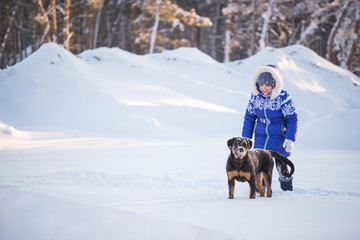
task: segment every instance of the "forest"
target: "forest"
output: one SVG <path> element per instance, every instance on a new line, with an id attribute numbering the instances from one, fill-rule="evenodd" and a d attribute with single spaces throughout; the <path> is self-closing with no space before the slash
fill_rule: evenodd
<path id="1" fill-rule="evenodd" d="M 220 62 L 226 62 L 243 59 L 253 55 L 266 46 L 278 48 L 298 44 L 308 47 L 324 58 L 360 76 L 360 35 L 359 31 L 360 13 L 360 1 L 356 0 L 9 0 L 8 0 L 1 0 L 0 5 L 0 68 L 5 68 L 23 60 L 45 43 L 50 42 L 57 43 L 75 54 L 91 49 L 102 47 L 116 47 L 140 55 L 183 47 L 196 47 Z"/>

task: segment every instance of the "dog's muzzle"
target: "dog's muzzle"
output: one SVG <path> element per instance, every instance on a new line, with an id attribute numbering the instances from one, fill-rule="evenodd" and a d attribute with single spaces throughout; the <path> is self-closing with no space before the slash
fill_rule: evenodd
<path id="1" fill-rule="evenodd" d="M 240 158 L 241 159 L 245 157 L 246 153 L 246 149 L 242 147 L 238 147 L 240 148 L 234 148 L 232 149 L 233 153 L 234 154 L 236 158 Z"/>

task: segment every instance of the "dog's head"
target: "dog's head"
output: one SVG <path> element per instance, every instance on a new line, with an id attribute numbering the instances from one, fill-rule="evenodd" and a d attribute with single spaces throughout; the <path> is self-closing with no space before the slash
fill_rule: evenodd
<path id="1" fill-rule="evenodd" d="M 247 151 L 251 149 L 252 145 L 252 141 L 250 139 L 241 137 L 235 137 L 233 138 L 228 140 L 227 145 L 230 150 L 236 159 L 242 159 L 247 155 Z"/>

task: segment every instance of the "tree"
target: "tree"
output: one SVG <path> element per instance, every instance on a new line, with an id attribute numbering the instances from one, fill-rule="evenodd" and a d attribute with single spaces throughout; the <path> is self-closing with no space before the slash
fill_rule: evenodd
<path id="1" fill-rule="evenodd" d="M 1 45 L 0 54 L 0 64 L 2 61 L 5 50 L 6 44 L 8 43 L 12 30 L 12 29 L 14 25 L 15 16 L 18 8 L 21 1 L 18 1 L 16 5 L 14 7 L 12 12 L 11 10 L 11 14 L 9 22 L 8 27 L 4 36 L 4 38 Z"/>
<path id="2" fill-rule="evenodd" d="M 168 32 L 173 33 L 176 31 L 183 31 L 184 25 L 200 27 L 211 26 L 213 22 L 208 18 L 199 16 L 195 11 L 195 9 L 190 9 L 190 11 L 186 11 L 170 1 L 166 0 L 145 0 L 141 7 L 142 13 L 137 19 L 136 22 L 141 22 L 143 27 L 139 27 L 138 36 L 136 42 L 144 52 L 145 47 L 149 46 L 149 52 L 153 52 L 156 46 L 156 42 L 162 46 L 169 44 L 173 46 L 186 46 L 189 42 L 185 39 L 170 39 L 172 35 Z M 161 21 L 163 23 L 162 35 L 158 35 L 158 28 Z M 149 22 L 153 21 L 154 23 L 151 28 Z M 144 24 L 144 22 L 148 22 L 148 24 Z"/>
<path id="3" fill-rule="evenodd" d="M 66 49 L 70 49 L 70 40 L 73 34 L 74 33 L 70 33 L 70 9 L 71 1 L 69 0 L 65 0 L 65 15 L 64 19 L 65 25 L 64 31 L 65 35 L 65 40 L 64 45 Z"/>
<path id="4" fill-rule="evenodd" d="M 225 34 L 224 53 L 224 62 L 229 62 L 230 60 L 231 50 L 232 48 L 231 35 L 233 31 L 233 15 L 239 13 L 240 11 L 239 6 L 231 0 L 230 0 L 227 6 L 228 7 L 226 7 L 222 9 L 222 13 L 226 16 L 226 27 Z"/>
<path id="5" fill-rule="evenodd" d="M 1 0 L 0 5 L 0 68 L 17 63 L 39 48 L 45 42 L 56 42 L 76 54 L 89 49 L 105 46 L 110 47 L 118 47 L 137 54 L 145 54 L 183 46 L 196 47 L 219 61 L 228 61 L 245 58 L 253 55 L 264 46 L 282 47 L 294 44 L 301 44 L 313 50 L 320 55 L 360 75 L 359 2 L 355 0 L 276 0 L 121 0 Z"/>
<path id="6" fill-rule="evenodd" d="M 350 7 L 353 2 L 351 0 L 347 0 L 344 5 L 341 9 L 340 12 L 337 17 L 337 20 L 333 26 L 332 31 L 331 29 L 330 35 L 328 40 L 327 51 L 327 59 L 330 61 L 334 60 L 333 59 L 333 50 L 335 37 L 339 30 L 341 25 L 343 22 L 348 12 L 348 8 Z"/>
<path id="7" fill-rule="evenodd" d="M 160 19 L 160 0 L 156 0 L 155 7 L 155 18 L 154 25 L 152 30 L 150 44 L 150 48 L 149 53 L 152 54 L 153 52 L 156 39 L 157 32 Z"/>
<path id="8" fill-rule="evenodd" d="M 260 49 L 266 48 L 264 47 L 266 46 L 265 39 L 267 34 L 267 30 L 269 22 L 270 17 L 271 17 L 273 5 L 277 3 L 276 2 L 275 0 L 270 0 L 268 4 L 267 11 L 261 15 L 264 20 L 260 38 L 259 45 Z"/>
<path id="9" fill-rule="evenodd" d="M 334 61 L 333 56 L 336 52 L 336 60 L 340 61 L 340 66 L 341 66 L 350 70 L 352 69 L 352 62 L 355 55 L 356 49 L 356 45 L 359 45 L 360 36 L 359 38 L 360 4 L 359 2 L 356 3 L 351 0 L 347 0 L 343 6 L 339 11 L 336 22 L 334 24 L 329 37 L 327 52 L 328 60 L 330 61 Z"/>
<path id="10" fill-rule="evenodd" d="M 51 42 L 50 31 L 50 22 L 47 11 L 45 9 L 43 5 L 42 0 L 38 0 L 38 3 L 41 11 L 41 15 L 40 12 L 36 17 L 36 19 L 40 24 L 45 25 L 45 29 L 43 35 L 41 39 L 41 44 L 42 42 L 43 44 L 45 37 L 47 42 Z"/>

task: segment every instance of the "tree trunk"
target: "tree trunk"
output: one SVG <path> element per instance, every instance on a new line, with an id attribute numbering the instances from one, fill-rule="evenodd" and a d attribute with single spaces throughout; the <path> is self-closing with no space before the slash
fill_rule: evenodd
<path id="1" fill-rule="evenodd" d="M 37 48 L 38 47 L 37 44 L 37 36 L 36 34 L 37 24 L 33 24 L 32 26 L 31 33 L 31 51 L 34 52 Z M 31 13 L 30 18 L 33 19 L 36 15 L 36 11 L 37 13 L 36 9 L 38 9 L 34 6 L 37 5 L 36 2 L 36 0 L 33 0 L 32 4 L 33 8 L 32 6 L 33 11 Z"/>
<path id="2" fill-rule="evenodd" d="M 160 18 L 160 0 L 156 0 L 156 7 L 155 18 L 154 25 L 152 31 L 150 42 L 150 46 L 149 53 L 152 54 L 154 50 L 156 38 L 157 32 L 158 27 Z"/>
<path id="3" fill-rule="evenodd" d="M 132 37 L 132 34 L 131 27 L 129 31 L 129 25 L 128 23 L 129 21 L 127 17 L 125 17 L 125 19 L 122 17 L 121 17 L 123 20 L 121 24 L 121 30 L 118 31 L 121 32 L 121 33 L 119 37 L 119 45 L 122 49 L 126 50 L 131 51 L 132 47 L 130 45 L 128 40 L 130 39 L 131 41 Z M 130 23 L 130 26 L 132 26 L 132 23 Z M 131 44 L 133 44 L 132 42 Z"/>
<path id="4" fill-rule="evenodd" d="M 349 0 L 343 5 L 345 6 L 341 9 L 340 16 L 338 16 L 337 20 L 332 29 L 330 34 L 327 49 L 327 60 L 333 62 L 333 50 L 334 40 L 339 28 L 340 28 L 341 24 L 346 16 L 348 7 L 351 5 L 352 1 L 350 0 Z"/>
<path id="5" fill-rule="evenodd" d="M 66 0 L 65 3 L 65 20 L 64 18 L 65 26 L 65 40 L 64 45 L 65 49 L 69 49 L 70 47 L 70 39 L 72 35 L 71 33 L 70 35 L 70 10 L 71 0 Z"/>
<path id="6" fill-rule="evenodd" d="M 233 14 L 232 9 L 232 5 L 233 1 L 231 0 L 230 0 L 228 4 L 229 13 L 228 13 L 226 21 L 225 39 L 224 48 L 224 62 L 228 62 L 230 61 L 231 47 L 231 42 L 232 24 L 232 16 Z"/>
<path id="7" fill-rule="evenodd" d="M 11 14 L 10 21 L 9 19 L 9 24 L 6 32 L 2 44 L 1 42 L 0 59 L 0 66 L 4 65 L 3 64 L 2 61 L 5 51 L 5 49 L 7 41 L 9 38 L 13 28 L 13 24 L 15 19 L 15 16 L 17 12 L 17 10 L 21 2 L 22 1 L 17 1 L 17 3 L 14 8 Z"/>
<path id="8" fill-rule="evenodd" d="M 231 39 L 231 22 L 230 18 L 231 17 L 227 18 L 226 23 L 225 39 L 224 50 L 224 62 L 228 62 L 230 61 L 230 57 Z"/>
<path id="9" fill-rule="evenodd" d="M 112 29 L 110 26 L 108 27 L 109 31 L 108 43 L 108 47 L 112 47 L 114 36 L 117 28 L 118 30 L 119 26 L 119 23 L 121 18 L 121 14 L 118 14 L 116 19 L 113 24 Z M 111 21 L 109 20 L 108 20 L 109 22 Z M 117 36 L 120 37 L 122 36 Z"/>
<path id="10" fill-rule="evenodd" d="M 100 22 L 102 9 L 102 5 L 100 5 L 97 10 L 96 21 L 94 34 L 93 43 L 93 48 L 96 48 L 97 46 L 98 37 L 99 31 Z"/>
<path id="11" fill-rule="evenodd" d="M 211 46 L 211 55 L 215 60 L 217 57 L 217 50 L 216 52 L 217 46 L 216 46 L 218 31 L 218 24 L 220 16 L 221 9 L 220 4 L 221 3 L 217 2 L 213 4 L 216 4 L 216 14 L 214 20 L 214 24 L 212 28 L 212 33 Z"/>
<path id="12" fill-rule="evenodd" d="M 87 15 L 88 24 L 87 39 L 87 49 L 93 49 L 93 44 L 92 46 L 93 42 L 93 12 L 90 8 L 89 10 L 89 13 Z"/>
<path id="13" fill-rule="evenodd" d="M 136 2 L 135 0 L 132 0 L 130 10 L 131 14 L 130 23 L 127 25 L 130 26 L 130 49 L 128 49 L 132 52 L 136 52 L 135 41 L 136 35 L 135 22 L 134 24 L 136 17 L 137 19 L 136 6 L 135 8 Z M 126 19 L 127 21 L 127 18 Z"/>
<path id="14" fill-rule="evenodd" d="M 19 31 L 17 31 L 17 43 L 18 53 L 19 59 L 17 60 L 21 61 L 26 57 L 24 53 L 23 55 L 23 50 L 22 39 L 23 41 L 22 34 L 23 27 L 24 11 L 22 7 L 20 11 L 19 12 L 19 16 L 20 14 L 18 21 L 19 19 L 18 23 Z"/>
<path id="15" fill-rule="evenodd" d="M 270 17 L 272 13 L 272 7 L 275 0 L 270 0 L 268 4 L 268 7 L 267 12 L 262 15 L 262 16 L 264 19 L 263 27 L 262 30 L 260 39 L 259 44 L 260 49 L 266 48 L 265 47 L 266 45 L 265 40 L 267 32 L 267 29 L 269 22 Z"/>
<path id="16" fill-rule="evenodd" d="M 347 59 L 346 64 L 348 70 L 351 70 L 351 64 L 356 51 L 356 45 L 359 43 L 360 39 L 359 29 L 360 21 L 358 18 L 355 23 L 354 36 L 350 52 Z M 359 11 L 356 12 L 359 13 Z"/>
<path id="17" fill-rule="evenodd" d="M 252 0 L 252 5 L 253 11 L 251 20 L 252 24 L 251 41 L 250 43 L 251 47 L 251 53 L 253 56 L 256 52 L 255 46 L 256 38 L 256 17 L 255 15 L 256 11 L 255 12 L 256 6 L 256 0 Z"/>
<path id="18" fill-rule="evenodd" d="M 47 42 L 51 42 L 50 33 L 50 21 L 48 17 L 48 15 L 44 8 L 42 1 L 43 0 L 38 0 L 38 3 L 41 11 L 44 17 L 46 26 L 45 31 L 41 39 L 41 43 L 43 42 L 46 37 L 47 41 Z"/>
<path id="19" fill-rule="evenodd" d="M 52 40 L 53 42 L 57 42 L 57 23 L 56 6 L 56 0 L 52 0 L 52 27 L 53 25 L 52 34 Z"/>

